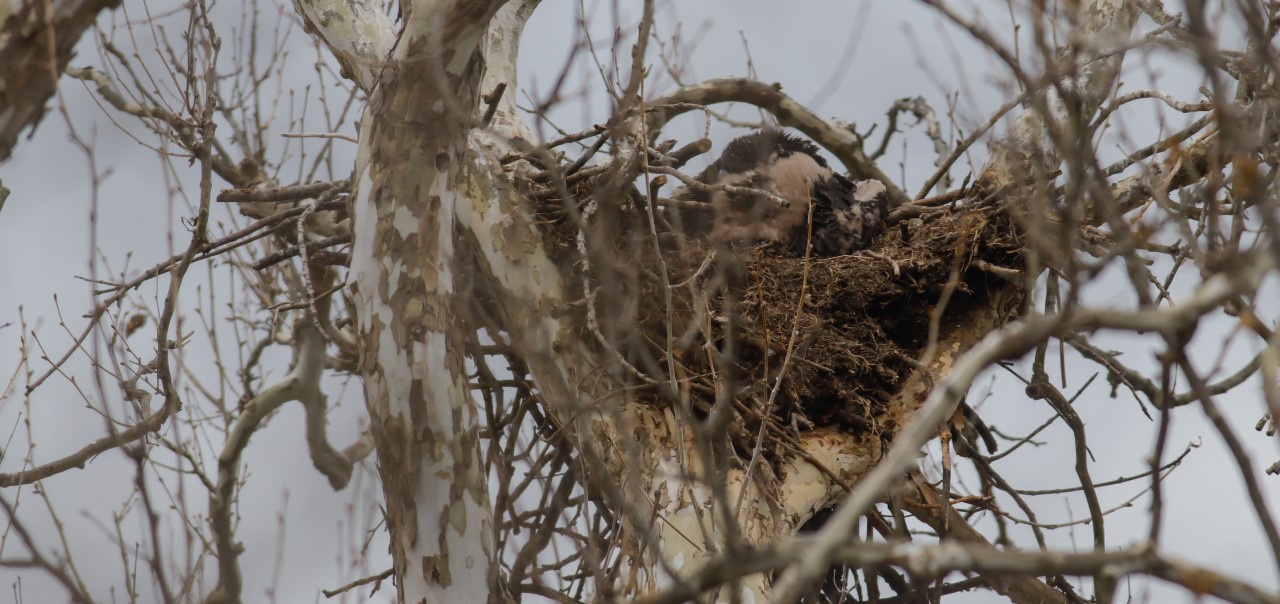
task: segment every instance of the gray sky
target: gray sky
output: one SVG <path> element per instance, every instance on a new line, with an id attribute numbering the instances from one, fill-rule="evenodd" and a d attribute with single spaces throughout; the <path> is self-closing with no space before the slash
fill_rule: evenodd
<path id="1" fill-rule="evenodd" d="M 179 161 L 168 178 L 161 160 L 111 123 L 116 118 L 136 137 L 153 142 L 130 118 L 102 112 L 80 83 L 64 78 L 61 97 L 77 133 L 95 149 L 100 185 L 94 193 L 87 155 L 68 142 L 68 123 L 56 109 L 0 170 L 0 178 L 13 192 L 0 217 L 0 282 L 14 285 L 0 291 L 0 324 L 18 320 L 19 306 L 49 356 L 60 355 L 69 341 L 58 314 L 78 333 L 91 300 L 89 285 L 75 277 L 89 275 L 90 242 L 96 240 L 99 276 L 125 271 L 132 276 L 186 244 L 180 218 L 190 215 L 187 198 L 166 193 L 181 186 L 193 196 L 196 171 Z M 897 98 L 922 95 L 945 117 L 948 95 L 956 95 L 956 120 L 968 129 L 1013 95 L 997 64 L 965 35 L 915 2 L 703 0 L 661 6 L 658 34 L 697 41 L 687 76 L 689 81 L 748 72 L 745 38 L 758 79 L 781 82 L 788 93 L 828 116 L 858 123 L 860 131 L 881 123 L 872 141 L 878 143 L 886 108 Z M 307 459 L 300 408 L 291 403 L 254 439 L 247 453 L 249 479 L 239 508 L 246 601 L 258 599 L 274 582 L 277 602 L 322 601 L 319 590 L 389 567 L 384 538 L 376 536 L 364 571 L 348 566 L 376 514 L 377 485 L 367 466 L 357 484 L 335 494 Z M 1273 588 L 1278 580 L 1232 459 L 1197 409 L 1176 412 L 1168 448 L 1171 457 L 1193 441 L 1202 445 L 1167 482 L 1165 548 L 1171 553 Z M 67 472 L 44 483 L 68 531 L 86 581 L 101 598 L 113 586 L 121 600 L 119 555 L 100 528 L 125 506 L 133 467 L 115 451 L 98 456 L 86 470 Z M 59 457 L 104 434 L 102 419 L 90 411 L 67 380 L 54 380 L 26 405 L 18 388 L 0 403 L 0 432 L 12 431 L 0 471 L 16 471 L 27 454 L 28 413 L 36 463 Z M 1124 391 L 1112 399 L 1102 375 L 1076 404 L 1089 429 L 1095 481 L 1143 472 L 1155 430 Z M 534 97 L 546 91 L 571 52 L 578 2 L 545 0 L 526 32 L 521 64 L 521 85 Z M 1000 470 L 1022 488 L 1051 488 L 1075 483 L 1068 432 L 1058 423 L 1039 439 L 1060 445 L 1032 448 L 1008 459 Z M 983 416 L 1008 434 L 1023 434 L 1049 417 L 1049 408 L 1026 401 L 1019 384 L 994 371 L 995 381 L 981 380 L 972 401 L 990 386 L 995 391 L 982 405 Z M 1156 86 L 1184 100 L 1196 100 L 1197 73 L 1159 53 L 1127 60 L 1125 78 L 1128 89 Z M 1263 408 L 1256 381 L 1219 402 L 1261 469 L 1280 456 L 1274 441 L 1251 431 Z M 583 62 L 573 69 L 568 89 L 589 91 L 556 108 L 551 117 L 566 130 L 579 130 L 608 116 L 596 69 Z M 908 191 L 915 191 L 932 166 L 931 148 L 918 129 L 909 129 L 907 151 L 896 141 L 881 167 L 895 178 L 905 172 Z M 1116 154 L 1152 140 L 1165 119 L 1165 132 L 1186 122 L 1147 107 L 1125 113 L 1108 151 Z M 330 436 L 338 447 L 354 441 L 364 412 L 357 382 L 331 387 Z M 608 62 L 611 30 L 633 31 L 633 7 L 615 19 L 611 2 L 585 3 L 602 60 Z M 1147 497 L 1108 518 L 1112 548 L 1131 544 L 1145 536 Z M 286 85 L 301 88 L 312 81 L 315 52 L 305 34 L 291 33 Z M 1056 523 L 1088 516 L 1081 499 L 1050 496 L 1036 501 L 1041 523 Z M 1100 339 L 1138 367 L 1155 367 L 1153 341 L 1104 334 Z M 20 582 L 25 602 L 45 601 L 50 584 L 38 574 L 0 570 L 0 587 Z M 1212 367 L 1231 325 L 1209 324 L 1197 336 L 1200 367 Z M 0 328 L 0 370 L 9 373 L 18 365 L 19 327 Z M 40 500 L 24 488 L 20 513 L 54 545 Z M 1049 532 L 1050 544 L 1062 548 L 1091 546 L 1088 528 Z M 207 336 L 198 330 L 188 359 L 198 376 L 210 374 Z M 978 3 L 987 13 L 973 16 L 1002 32 L 1010 31 L 1005 3 Z M 194 326 L 195 297 L 208 294 L 208 273 L 197 267 L 188 286 L 188 326 Z M 1101 490 L 1104 509 L 1136 495 L 1146 482 Z M 1254 345 L 1232 344 L 1224 366 L 1237 369 L 1257 350 Z M 1073 359 L 1068 390 L 1074 392 L 1096 369 Z M 92 399 L 96 396 L 87 364 L 73 362 L 70 371 Z M 691 117 L 667 130 L 681 139 L 694 137 L 701 124 Z M 1085 298 L 1099 304 L 1124 303 L 1104 284 Z M 83 44 L 74 65 L 102 65 L 92 44 Z M 346 176 L 355 145 L 339 142 L 342 158 L 334 177 Z M 657 77 L 648 92 L 652 95 L 670 90 L 671 78 Z M 159 297 L 154 281 L 138 292 L 152 306 Z M 718 149 L 734 134 L 717 124 L 713 137 Z M 1276 478 L 1263 478 L 1272 501 L 1280 501 Z M 192 509 L 205 510 L 203 490 L 192 490 Z M 986 148 L 980 144 L 971 162 L 981 166 Z M 145 329 L 132 344 L 147 351 Z M 751 119 L 753 111 L 737 107 L 734 116 Z M 280 352 L 275 377 L 289 360 Z M 953 172 L 958 181 L 968 172 L 962 164 Z M 227 14 L 226 27 L 238 27 L 237 17 Z M 626 61 L 631 38 L 619 47 Z M 282 118 L 276 134 L 292 129 Z M 1014 533 L 1033 545 L 1026 530 Z M 182 426 L 171 436 L 190 436 Z M 135 518 L 125 529 L 140 530 Z M 33 359 L 37 374 L 46 366 Z"/>

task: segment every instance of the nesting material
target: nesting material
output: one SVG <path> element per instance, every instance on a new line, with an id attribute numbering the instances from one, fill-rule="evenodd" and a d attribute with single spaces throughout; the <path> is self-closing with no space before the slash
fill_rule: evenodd
<path id="1" fill-rule="evenodd" d="M 808 259 L 770 246 L 734 249 L 674 233 L 657 214 L 652 224 L 635 195 L 628 204 L 592 203 L 592 191 L 579 188 L 577 208 L 594 207 L 588 220 L 548 214 L 546 234 L 563 266 L 574 266 L 565 287 L 584 297 L 572 310 L 582 341 L 597 348 L 602 372 L 615 376 L 629 396 L 658 405 L 684 405 L 703 418 L 721 401 L 733 406 L 727 433 L 739 455 L 749 456 L 764 418 L 769 418 L 771 440 L 779 446 L 798 431 L 825 426 L 890 437 L 895 428 L 883 421 L 886 403 L 910 373 L 928 343 L 934 313 L 941 312 L 936 326 L 945 331 L 949 318 L 988 301 L 999 290 L 1024 289 L 1021 231 L 995 206 L 959 201 L 954 209 L 937 209 L 913 224 L 893 224 L 866 249 L 847 256 Z M 580 224 L 588 225 L 588 237 L 579 238 Z"/>

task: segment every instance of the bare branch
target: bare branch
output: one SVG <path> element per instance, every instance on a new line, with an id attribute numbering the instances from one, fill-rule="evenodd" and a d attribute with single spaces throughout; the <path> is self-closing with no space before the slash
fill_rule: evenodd
<path id="1" fill-rule="evenodd" d="M 648 127 L 651 132 L 657 132 L 671 119 L 697 107 L 728 102 L 743 102 L 762 108 L 774 115 L 782 126 L 794 127 L 834 154 L 855 179 L 875 179 L 885 184 L 893 205 L 900 205 L 908 201 L 906 195 L 868 157 L 862 147 L 862 140 L 848 128 L 838 126 L 820 117 L 781 91 L 781 86 L 743 78 L 719 78 L 688 86 L 670 94 L 649 101 Z"/>

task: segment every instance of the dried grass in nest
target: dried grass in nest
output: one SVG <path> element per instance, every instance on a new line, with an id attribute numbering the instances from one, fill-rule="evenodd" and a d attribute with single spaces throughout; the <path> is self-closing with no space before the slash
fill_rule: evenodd
<path id="1" fill-rule="evenodd" d="M 931 313 L 947 288 L 953 288 L 943 317 L 986 302 L 993 288 L 1021 287 L 978 267 L 1022 270 L 1022 236 L 1007 217 L 994 208 L 965 208 L 933 215 L 904 231 L 893 227 L 868 250 L 850 256 L 810 259 L 783 257 L 768 248 L 726 253 L 690 287 L 672 287 L 669 309 L 659 267 L 664 267 L 669 284 L 689 281 L 712 250 L 691 241 L 677 252 L 669 235 L 660 236 L 664 263 L 658 264 L 647 219 L 627 204 L 599 204 L 606 214 L 593 220 L 594 259 L 590 277 L 601 334 L 592 333 L 585 320 L 585 304 L 575 313 L 581 341 L 598 346 L 601 335 L 617 353 L 603 354 L 606 364 L 621 357 L 650 376 L 642 379 L 626 370 L 614 373 L 653 404 L 668 405 L 674 402 L 653 384 L 668 383 L 664 361 L 669 317 L 677 343 L 674 353 L 695 411 L 706 412 L 715 402 L 721 379 L 734 372 L 734 419 L 727 434 L 745 458 L 756 439 L 763 408 L 786 356 L 793 326 L 797 329 L 791 360 L 770 413 L 769 450 L 789 439 L 793 427 L 834 426 L 860 434 L 885 432 L 879 420 L 890 396 L 906 378 L 927 344 Z M 563 266 L 581 265 L 576 226 L 558 206 L 543 214 L 550 251 Z M 737 341 L 733 367 L 718 366 L 701 335 L 709 333 L 713 348 L 723 351 L 729 326 L 734 325 Z M 582 292 L 582 271 L 570 270 L 565 285 L 570 292 Z M 800 290 L 804 290 L 803 312 L 796 318 Z M 591 199 L 591 191 L 579 189 L 579 200 Z M 601 287 L 606 281 L 620 292 Z"/>
<path id="2" fill-rule="evenodd" d="M 796 425 L 835 426 L 858 433 L 883 432 L 878 419 L 888 399 L 906 377 L 928 341 L 930 315 L 949 283 L 953 291 L 942 319 L 971 305 L 984 304 L 992 288 L 1010 285 L 978 267 L 976 260 L 1017 271 L 1021 266 L 1019 235 L 1007 218 L 991 209 L 959 211 L 911 228 L 905 240 L 901 230 L 891 230 L 870 249 L 850 256 L 808 259 L 778 256 L 766 248 L 741 253 L 742 273 L 726 280 L 734 285 L 713 292 L 711 317 L 728 317 L 726 290 L 734 291 L 739 347 L 736 357 L 742 388 L 756 400 L 765 400 L 785 357 L 794 325 L 796 331 L 790 364 L 782 380 L 773 413 L 783 425 L 792 424 L 790 414 L 798 414 Z M 683 262 L 668 260 L 679 280 L 691 275 L 702 255 Z M 694 374 L 711 371 L 705 355 L 680 356 Z M 662 342 L 666 327 L 662 321 L 641 321 L 652 342 Z M 662 290 L 650 283 L 643 306 L 660 307 Z M 722 347 L 728 320 L 711 321 L 717 345 Z M 692 306 L 687 292 L 675 291 L 675 308 L 686 313 Z M 744 424 L 753 434 L 758 421 L 749 416 Z M 693 395 L 706 397 L 705 407 L 715 398 L 704 390 Z M 796 313 L 802 288 L 805 300 L 798 320 Z"/>
<path id="3" fill-rule="evenodd" d="M 842 257 L 810 260 L 805 310 L 816 317 L 811 343 L 802 353 L 814 363 L 799 363 L 789 379 L 797 405 L 815 425 L 837 425 L 851 430 L 879 429 L 876 420 L 892 392 L 897 390 L 928 342 L 931 315 L 949 284 L 955 289 L 943 318 L 972 304 L 983 304 L 993 284 L 994 277 L 973 267 L 975 257 L 1003 268 L 1020 265 L 1018 238 L 1006 219 L 989 211 L 969 211 L 947 216 L 913 229 L 905 242 L 899 230 L 886 235 L 871 252 Z M 763 322 L 774 331 L 792 308 L 804 274 L 804 260 L 762 257 L 753 264 L 753 277 L 772 286 L 760 287 L 766 298 Z"/>

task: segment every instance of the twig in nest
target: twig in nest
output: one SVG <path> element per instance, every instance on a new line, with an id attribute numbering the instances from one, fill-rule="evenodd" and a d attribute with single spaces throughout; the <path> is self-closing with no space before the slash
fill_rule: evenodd
<path id="1" fill-rule="evenodd" d="M 710 139 L 706 138 L 701 138 L 685 145 L 674 151 L 658 149 L 661 153 L 655 163 L 673 168 L 681 168 L 693 158 L 711 151 L 712 143 Z"/>
<path id="2" fill-rule="evenodd" d="M 482 97 L 482 100 L 486 103 L 487 107 L 481 123 L 482 127 L 488 127 L 496 113 L 500 100 L 507 86 L 507 82 L 500 82 L 489 94 Z"/>
<path id="3" fill-rule="evenodd" d="M 1020 271 L 1004 267 L 994 265 L 989 262 L 976 257 L 972 262 L 977 268 L 1013 283 L 1024 283 L 1026 276 Z"/>
<path id="4" fill-rule="evenodd" d="M 913 204 L 905 204 L 893 210 L 885 219 L 886 225 L 892 225 L 901 223 L 914 218 L 948 211 L 947 207 L 930 207 Z"/>
<path id="5" fill-rule="evenodd" d="M 934 207 L 960 200 L 969 193 L 968 187 L 962 187 L 957 189 L 931 197 L 911 202 L 909 205 L 913 206 L 930 207 Z"/>
<path id="6" fill-rule="evenodd" d="M 689 200 L 684 200 L 669 198 L 657 198 L 656 204 L 661 207 L 667 207 L 678 208 L 685 211 L 711 212 L 716 208 L 712 204 L 704 202 Z"/>
<path id="7" fill-rule="evenodd" d="M 674 284 L 673 287 L 683 287 L 695 281 L 704 274 L 712 265 L 713 260 L 716 258 L 716 252 L 713 251 L 706 256 L 696 271 L 687 279 L 677 284 Z"/>
<path id="8" fill-rule="evenodd" d="M 568 143 L 577 142 L 603 133 L 607 131 L 607 127 L 603 125 L 597 124 L 588 130 L 573 134 L 566 135 L 562 137 L 546 143 L 543 145 L 532 150 L 519 153 L 513 153 L 503 156 L 500 161 L 503 165 L 522 159 L 529 159 L 530 156 L 543 152 Z"/>
<path id="9" fill-rule="evenodd" d="M 602 136 L 598 138 L 594 144 L 581 156 L 571 165 L 565 170 L 564 174 L 566 177 L 572 175 L 581 169 L 604 145 L 608 139 Z"/>
<path id="10" fill-rule="evenodd" d="M 709 192 L 722 191 L 734 196 L 745 198 L 756 196 L 764 197 L 781 207 L 785 208 L 791 205 L 790 201 L 777 195 L 759 189 L 723 184 L 707 184 L 696 180 L 682 173 L 675 169 L 664 166 L 651 166 L 651 171 L 674 176 L 687 186 L 696 190 Z"/>
<path id="11" fill-rule="evenodd" d="M 890 257 L 881 253 L 869 250 L 863 250 L 863 253 L 875 258 L 888 262 L 892 267 L 895 277 L 901 277 L 901 272 L 900 267 L 897 261 Z"/>

